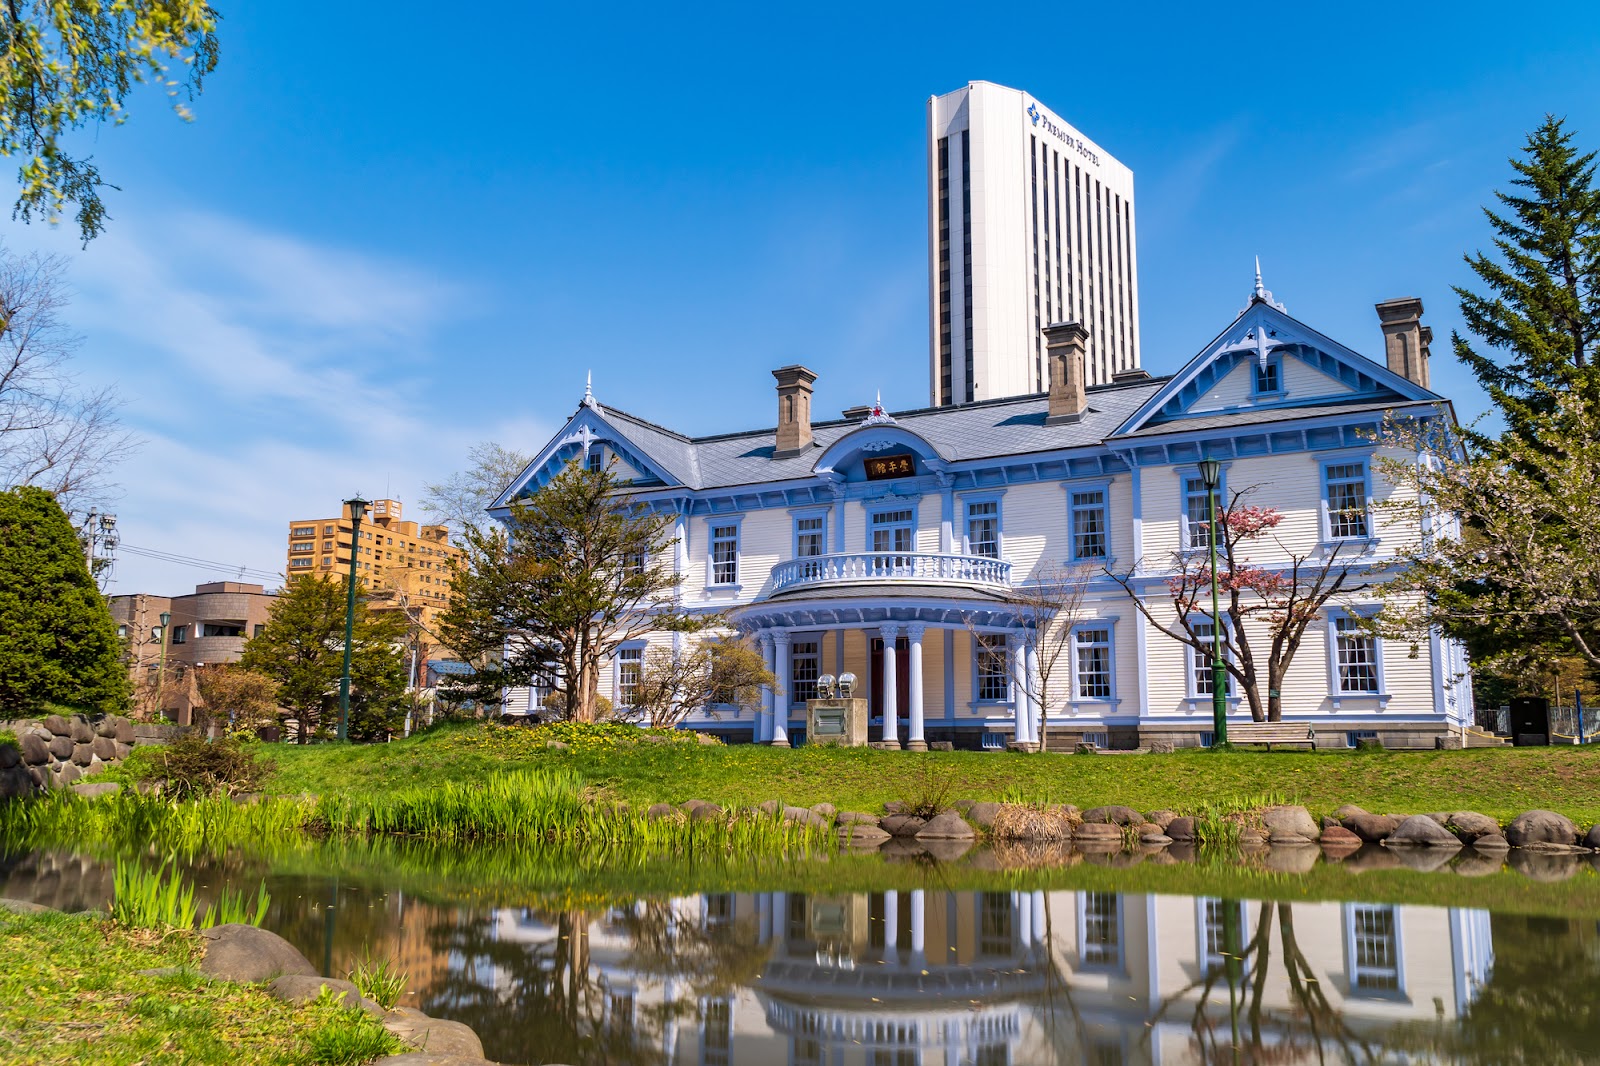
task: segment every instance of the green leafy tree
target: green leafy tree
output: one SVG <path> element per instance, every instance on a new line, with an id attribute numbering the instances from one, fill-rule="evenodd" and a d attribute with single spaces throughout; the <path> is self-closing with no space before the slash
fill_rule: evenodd
<path id="1" fill-rule="evenodd" d="M 1421 641 L 1434 626 L 1466 640 L 1476 665 L 1504 672 L 1526 668 L 1530 660 L 1580 656 L 1593 676 L 1600 677 L 1600 492 L 1600 403 L 1576 391 L 1552 392 L 1540 400 L 1550 413 L 1528 412 L 1524 433 L 1508 433 L 1492 452 L 1461 444 L 1433 423 L 1394 420 L 1384 429 L 1385 442 L 1407 458 L 1378 457 L 1379 467 L 1400 490 L 1386 506 L 1404 512 L 1400 520 L 1419 523 L 1426 535 L 1398 554 L 1399 566 L 1393 580 L 1378 585 L 1385 605 L 1381 620 L 1391 635 Z"/>
<path id="2" fill-rule="evenodd" d="M 107 605 L 89 571 L 84 551 L 66 514 L 48 491 L 27 486 L 0 493 L 0 718 L 33 714 L 50 702 L 97 712 L 125 711 L 132 688 L 122 661 L 122 645 Z"/>
<path id="3" fill-rule="evenodd" d="M 273 602 L 265 628 L 246 643 L 239 667 L 275 680 L 281 716 L 299 722 L 298 741 L 330 736 L 336 727 L 342 671 L 347 593 L 344 583 L 305 576 L 291 581 Z M 403 646 L 408 623 L 398 613 L 369 611 L 358 582 L 352 649 L 349 737 L 359 740 L 379 740 L 403 721 L 406 674 Z"/>
<path id="4" fill-rule="evenodd" d="M 1452 337 L 1455 355 L 1470 368 L 1505 416 L 1510 431 L 1528 437 L 1530 415 L 1549 411 L 1553 390 L 1578 386 L 1600 396 L 1600 375 L 1595 366 L 1600 349 L 1600 191 L 1594 186 L 1594 152 L 1579 155 L 1561 119 L 1550 116 L 1529 136 L 1520 158 L 1512 158 L 1514 192 L 1496 194 L 1503 210 L 1483 209 L 1493 231 L 1497 259 L 1480 252 L 1465 258 L 1486 289 L 1482 294 L 1456 287 L 1466 328 L 1481 342 L 1481 348 L 1457 333 Z"/>
<path id="5" fill-rule="evenodd" d="M 597 721 L 600 666 L 624 643 L 658 630 L 697 632 L 716 620 L 689 616 L 678 604 L 680 577 L 670 565 L 675 536 L 670 519 L 630 500 L 609 471 L 588 471 L 574 461 L 530 498 L 514 503 L 504 528 L 466 529 L 464 555 L 453 563 L 452 603 L 439 622 L 444 643 L 474 665 L 476 673 L 446 686 L 455 698 L 470 698 L 482 705 L 496 705 L 506 687 L 541 684 L 565 693 L 568 717 L 578 722 Z"/>
<path id="6" fill-rule="evenodd" d="M 191 117 L 179 95 L 192 100 L 218 61 L 217 14 L 204 0 L 13 0 L 0 6 L 0 33 L 4 34 L 0 89 L 4 94 L 0 126 L 0 155 L 19 158 L 21 194 L 14 213 L 27 221 L 37 212 L 54 223 L 69 205 L 75 206 L 79 232 L 86 242 L 101 232 L 106 215 L 99 189 L 109 186 L 90 157 L 73 155 L 63 144 L 69 133 L 87 126 L 125 121 L 124 102 L 140 83 L 159 83 L 175 100 L 175 109 L 182 119 Z"/>

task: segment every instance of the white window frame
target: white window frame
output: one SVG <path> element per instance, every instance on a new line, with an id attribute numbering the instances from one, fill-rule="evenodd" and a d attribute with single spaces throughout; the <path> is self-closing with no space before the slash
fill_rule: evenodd
<path id="1" fill-rule="evenodd" d="M 1079 704 L 1113 704 L 1118 702 L 1116 678 L 1117 671 L 1115 618 L 1085 620 L 1073 626 L 1070 633 L 1069 684 L 1069 702 L 1075 706 Z M 1083 680 L 1079 653 L 1080 649 L 1080 636 L 1084 631 L 1105 631 L 1106 674 L 1107 694 L 1102 696 L 1085 696 L 1082 691 Z M 1097 642 L 1096 647 L 1103 645 Z"/>
<path id="2" fill-rule="evenodd" d="M 1210 905 L 1234 905 L 1238 907 L 1240 927 L 1240 949 L 1248 944 L 1251 938 L 1248 930 L 1249 906 L 1247 901 L 1214 897 L 1195 897 L 1197 961 L 1202 974 L 1209 974 L 1223 967 L 1226 961 L 1221 952 L 1214 951 L 1210 938 L 1210 917 L 1208 910 Z M 1248 973 L 1248 958 L 1241 958 L 1240 965 Z"/>
<path id="3" fill-rule="evenodd" d="M 1406 985 L 1405 961 L 1401 907 L 1391 904 L 1347 903 L 1342 907 L 1348 993 L 1351 998 L 1374 1000 L 1396 1000 L 1409 1001 Z M 1395 989 L 1372 989 L 1358 987 L 1358 981 L 1362 968 L 1358 961 L 1357 924 L 1359 913 L 1367 911 L 1385 911 L 1389 913 L 1392 928 L 1393 974 L 1396 984 Z"/>
<path id="4" fill-rule="evenodd" d="M 1328 674 L 1329 697 L 1335 709 L 1339 709 L 1345 700 L 1377 701 L 1382 705 L 1387 703 L 1391 696 L 1387 683 L 1384 641 L 1377 633 L 1370 634 L 1376 678 L 1376 690 L 1344 690 L 1339 651 L 1339 621 L 1372 617 L 1379 608 L 1375 606 L 1360 606 L 1348 608 L 1338 607 L 1326 610 L 1325 648 Z"/>
<path id="5" fill-rule="evenodd" d="M 999 706 L 1009 704 L 1012 699 L 1012 675 L 1009 644 L 1004 633 L 973 633 L 971 647 L 972 705 Z M 981 661 L 990 656 L 1000 663 L 1000 687 L 1005 694 L 1002 698 L 983 696 Z"/>
<path id="6" fill-rule="evenodd" d="M 1111 494 L 1111 482 L 1065 482 L 1067 517 L 1066 527 L 1068 542 L 1067 558 L 1070 563 L 1091 563 L 1110 566 L 1114 561 L 1112 553 Z M 1080 553 L 1077 528 L 1077 517 L 1080 512 L 1096 511 L 1100 511 L 1101 521 L 1100 536 L 1103 542 L 1104 552 L 1100 555 L 1084 555 Z M 1101 504 L 1084 503 L 1080 504 L 1076 498 L 1079 494 L 1100 493 Z"/>
<path id="7" fill-rule="evenodd" d="M 1083 891 L 1076 893 L 1078 940 L 1078 968 L 1079 972 L 1120 974 L 1125 972 L 1127 939 L 1124 917 L 1124 895 L 1120 893 Z M 1096 958 L 1091 961 L 1089 957 L 1090 943 L 1088 939 L 1088 899 L 1090 895 L 1114 897 L 1115 909 L 1113 918 L 1116 942 L 1114 959 Z M 1098 949 L 1101 945 L 1093 945 Z"/>
<path id="8" fill-rule="evenodd" d="M 1188 700 L 1192 708 L 1202 704 L 1211 705 L 1214 693 L 1201 690 L 1198 684 L 1198 671 L 1202 665 L 1209 671 L 1211 660 L 1209 641 L 1206 650 L 1202 652 L 1191 644 L 1185 643 L 1186 687 Z M 1224 663 L 1231 663 L 1231 651 L 1227 638 L 1231 630 L 1231 621 L 1225 614 L 1222 619 L 1223 635 L 1222 651 Z M 1228 687 L 1226 701 L 1230 709 L 1239 701 L 1238 690 L 1230 674 L 1225 674 L 1225 682 Z M 1190 615 L 1191 623 L 1214 622 L 1209 612 L 1198 612 Z"/>
<path id="9" fill-rule="evenodd" d="M 707 589 L 738 591 L 742 586 L 740 576 L 742 569 L 742 531 L 743 515 L 707 517 L 706 584 Z M 717 563 L 716 556 L 718 544 L 727 542 L 729 538 L 718 538 L 717 530 L 732 528 L 733 557 L 732 561 L 733 573 L 731 581 L 718 581 L 717 576 Z"/>
<path id="10" fill-rule="evenodd" d="M 1364 451 L 1359 453 L 1341 453 L 1319 457 L 1320 498 L 1319 503 L 1321 537 L 1324 544 L 1368 544 L 1376 541 L 1373 496 L 1371 452 Z M 1363 534 L 1336 533 L 1334 527 L 1334 509 L 1332 503 L 1330 473 L 1334 467 L 1360 466 L 1361 470 L 1360 482 L 1363 495 L 1363 523 L 1366 529 Z M 1344 476 L 1339 479 L 1340 484 L 1355 483 L 1356 479 L 1350 476 Z"/>
<path id="11" fill-rule="evenodd" d="M 821 677 L 823 658 L 823 642 L 821 633 L 796 633 L 791 636 L 790 649 L 790 677 L 785 679 L 787 698 L 791 708 L 798 706 L 803 708 L 806 701 L 801 698 L 802 680 L 807 683 L 814 696 L 817 678 Z M 799 678 L 801 663 L 814 662 L 814 669 L 809 679 Z M 815 651 L 801 651 L 802 647 L 810 645 Z"/>
<path id="12" fill-rule="evenodd" d="M 630 666 L 635 668 L 642 674 L 646 649 L 646 642 L 631 642 L 618 647 L 613 656 L 613 697 L 614 709 L 618 711 L 633 711 L 631 700 L 633 693 L 624 680 L 625 673 Z M 638 674 L 632 682 L 635 687 L 638 682 Z"/>
<path id="13" fill-rule="evenodd" d="M 960 499 L 962 521 L 961 532 L 962 553 L 999 560 L 1004 558 L 1003 491 L 963 494 Z M 974 521 L 986 521 L 992 518 L 994 525 L 993 555 L 978 551 L 972 537 Z M 993 514 L 973 515 L 974 508 L 992 506 Z"/>
<path id="14" fill-rule="evenodd" d="M 1189 481 L 1202 481 L 1198 466 L 1177 467 L 1178 485 L 1179 551 L 1186 553 L 1195 552 L 1206 553 L 1210 551 L 1209 529 L 1206 530 L 1207 539 L 1201 544 L 1194 544 L 1195 531 L 1188 512 L 1190 499 L 1196 494 L 1190 492 Z M 1218 485 L 1215 490 L 1217 513 L 1220 520 L 1226 510 L 1228 463 L 1222 462 Z M 1209 520 L 1204 525 L 1209 526 Z"/>

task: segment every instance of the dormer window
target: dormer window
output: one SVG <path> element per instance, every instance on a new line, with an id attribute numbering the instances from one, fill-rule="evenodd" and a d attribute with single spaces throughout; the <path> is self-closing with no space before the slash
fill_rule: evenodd
<path id="1" fill-rule="evenodd" d="M 1254 394 L 1259 395 L 1275 395 L 1281 393 L 1281 366 L 1278 360 L 1269 358 L 1265 365 L 1258 363 L 1254 369 Z"/>
<path id="2" fill-rule="evenodd" d="M 603 450 L 597 447 L 593 447 L 587 452 L 586 461 L 586 465 L 588 470 L 593 473 L 600 473 L 604 468 L 604 459 Z"/>

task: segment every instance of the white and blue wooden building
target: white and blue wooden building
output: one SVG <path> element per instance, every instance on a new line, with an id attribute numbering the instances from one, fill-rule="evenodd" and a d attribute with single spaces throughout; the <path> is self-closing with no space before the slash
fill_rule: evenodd
<path id="1" fill-rule="evenodd" d="M 1117 747 L 1210 743 L 1213 712 L 1207 661 L 1145 620 L 1107 570 L 1126 575 L 1160 620 L 1172 618 L 1167 585 L 1176 552 L 1204 546 L 1204 494 L 1195 464 L 1206 456 L 1223 461 L 1223 500 L 1246 488 L 1246 501 L 1284 514 L 1274 536 L 1259 542 L 1250 562 L 1269 567 L 1334 549 L 1360 556 L 1365 577 L 1310 629 L 1283 682 L 1283 720 L 1309 723 L 1325 746 L 1373 735 L 1391 747 L 1427 746 L 1473 720 L 1467 667 L 1461 647 L 1440 635 L 1415 645 L 1378 639 L 1350 621 L 1377 606 L 1371 585 L 1423 530 L 1381 506 L 1397 491 L 1380 475 L 1372 436 L 1388 414 L 1449 419 L 1450 405 L 1427 387 L 1428 332 L 1417 299 L 1380 304 L 1384 359 L 1370 359 L 1289 316 L 1258 283 L 1248 307 L 1168 378 L 1127 371 L 1105 386 L 1083 387 L 1083 331 L 1075 325 L 1050 326 L 1051 389 L 1042 394 L 888 414 L 865 406 L 813 423 L 810 410 L 815 375 L 799 366 L 779 370 L 777 429 L 693 438 L 600 404 L 590 395 L 491 509 L 503 515 L 511 499 L 536 491 L 568 461 L 610 464 L 637 498 L 675 522 L 674 565 L 690 609 L 724 612 L 758 639 L 782 685 L 759 709 L 696 711 L 685 724 L 735 740 L 798 742 L 819 675 L 853 673 L 870 702 L 873 735 L 915 747 L 939 740 L 974 749 L 1038 737 L 1039 715 L 1047 714 L 1052 747 L 1086 741 Z M 1047 708 L 1037 707 L 1037 655 L 1011 591 L 1065 567 L 1092 573 L 1065 653 L 1052 672 Z M 624 709 L 648 644 L 623 648 L 601 685 L 616 707 Z M 508 713 L 538 711 L 539 693 L 522 689 L 507 694 Z M 1230 699 L 1231 720 L 1250 721 L 1247 704 Z"/>

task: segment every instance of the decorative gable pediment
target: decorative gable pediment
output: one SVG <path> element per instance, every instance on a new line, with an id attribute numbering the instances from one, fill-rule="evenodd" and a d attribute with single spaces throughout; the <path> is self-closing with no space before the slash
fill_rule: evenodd
<path id="1" fill-rule="evenodd" d="M 1169 424 L 1178 430 L 1186 419 L 1214 416 L 1238 411 L 1281 409 L 1290 418 L 1296 408 L 1325 406 L 1349 402 L 1396 403 L 1439 400 L 1439 396 L 1303 324 L 1265 299 L 1254 299 L 1248 307 L 1114 433 L 1114 437 Z"/>
<path id="2" fill-rule="evenodd" d="M 586 402 L 489 507 L 490 514 L 503 515 L 512 501 L 530 496 L 550 482 L 573 459 L 582 460 L 598 451 L 615 477 L 642 487 L 674 487 L 682 484 L 608 419 L 599 405 Z"/>

